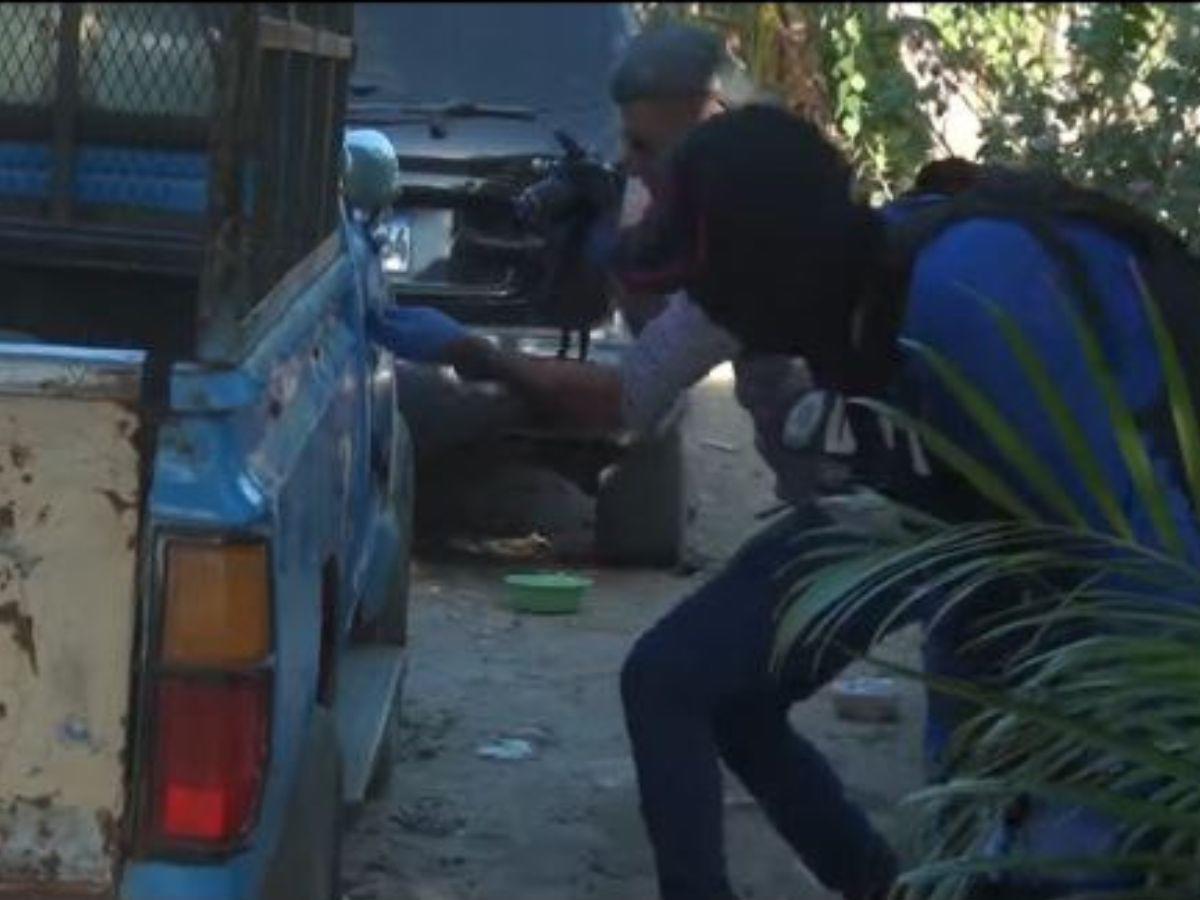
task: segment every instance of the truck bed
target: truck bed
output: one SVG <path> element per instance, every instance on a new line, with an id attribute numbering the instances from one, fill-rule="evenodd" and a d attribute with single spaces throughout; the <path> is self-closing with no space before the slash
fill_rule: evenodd
<path id="1" fill-rule="evenodd" d="M 112 887 L 126 794 L 125 748 L 136 616 L 140 466 L 134 439 L 139 423 L 135 412 L 140 368 L 139 354 L 45 352 L 0 346 L 0 642 L 0 776 L 0 891 L 31 897 L 50 884 L 59 892 L 100 893 Z"/>
<path id="2" fill-rule="evenodd" d="M 339 212 L 337 186 L 346 75 L 352 50 L 348 4 L 256 4 L 0 4 L 0 152 L 0 265 L 142 273 L 157 278 L 190 279 L 195 300 L 187 306 L 166 302 L 172 322 L 185 316 L 192 333 L 185 356 L 225 365 L 234 363 L 247 348 L 242 328 L 254 309 L 335 230 Z M 163 319 L 160 294 L 140 289 L 150 319 Z M 63 294 L 41 292 L 56 304 Z"/>
<path id="3" fill-rule="evenodd" d="M 198 277 L 202 267 L 210 168 L 205 153 L 197 151 L 150 149 L 143 147 L 99 144 L 81 145 L 77 151 L 70 195 L 75 205 L 70 219 L 46 217 L 45 210 L 52 197 L 54 161 L 50 142 L 0 140 L 0 261 L 37 262 L 43 266 L 102 268 L 118 268 Z"/>
<path id="4" fill-rule="evenodd" d="M 0 301 L 0 340 L 23 340 L 75 347 L 150 350 L 161 352 L 175 359 L 187 358 L 192 349 L 196 308 L 196 280 L 183 276 L 100 269 L 47 268 L 39 265 L 0 264 L 0 280 L 5 286 L 5 295 Z"/>

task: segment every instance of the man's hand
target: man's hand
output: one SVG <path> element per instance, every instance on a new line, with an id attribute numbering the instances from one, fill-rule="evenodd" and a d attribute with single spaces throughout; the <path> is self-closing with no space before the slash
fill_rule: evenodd
<path id="1" fill-rule="evenodd" d="M 388 349 L 402 359 L 420 363 L 453 363 L 456 348 L 471 340 L 471 335 L 460 323 L 436 309 L 428 307 L 392 307 L 381 313 L 370 312 L 367 322 L 367 331 L 370 339 Z"/>
<path id="2" fill-rule="evenodd" d="M 452 365 L 463 380 L 495 381 L 505 385 L 524 397 L 539 413 L 551 419 L 589 428 L 612 429 L 620 425 L 621 383 L 616 371 L 607 367 L 552 359 L 539 359 L 502 351 L 483 338 L 473 335 L 456 320 L 429 307 L 394 307 L 381 314 L 370 314 L 367 325 L 369 337 L 403 359 L 414 362 Z"/>

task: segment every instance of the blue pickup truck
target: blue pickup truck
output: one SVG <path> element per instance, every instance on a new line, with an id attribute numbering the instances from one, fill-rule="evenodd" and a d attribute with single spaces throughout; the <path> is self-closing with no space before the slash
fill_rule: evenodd
<path id="1" fill-rule="evenodd" d="M 404 671 L 412 465 L 407 429 L 396 411 L 393 360 L 367 342 L 365 323 L 371 306 L 387 302 L 374 246 L 339 190 L 347 74 L 353 50 L 350 4 L 3 4 L 0 12 L 0 438 L 0 897 L 237 900 L 336 897 L 342 815 L 385 772 Z"/>

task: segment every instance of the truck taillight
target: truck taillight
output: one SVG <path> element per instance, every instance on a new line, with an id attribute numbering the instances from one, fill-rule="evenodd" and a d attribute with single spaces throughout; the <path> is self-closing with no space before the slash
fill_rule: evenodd
<path id="1" fill-rule="evenodd" d="M 231 844 L 253 825 L 263 782 L 269 727 L 269 681 L 264 677 L 206 681 L 165 676 L 158 684 L 156 694 L 156 751 L 154 757 L 153 818 L 158 836 L 170 842 Z"/>
<path id="2" fill-rule="evenodd" d="M 163 621 L 162 662 L 167 665 L 205 666 L 223 668 L 261 663 L 270 652 L 270 577 L 266 546 L 262 543 L 211 543 L 174 540 L 167 545 L 163 599 Z"/>
<path id="3" fill-rule="evenodd" d="M 269 755 L 272 677 L 271 567 L 266 542 L 171 538 L 165 543 L 158 583 L 160 633 L 148 700 L 151 743 L 145 773 L 144 836 L 149 847 L 213 851 L 233 849 L 256 823 Z"/>

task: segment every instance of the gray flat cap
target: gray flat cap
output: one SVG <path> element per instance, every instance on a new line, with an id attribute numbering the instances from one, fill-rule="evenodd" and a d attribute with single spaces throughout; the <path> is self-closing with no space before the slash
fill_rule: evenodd
<path id="1" fill-rule="evenodd" d="M 738 106 L 755 100 L 759 94 L 750 78 L 728 53 L 717 35 L 702 28 L 676 23 L 668 23 L 641 32 L 630 44 L 613 74 L 610 87 L 611 96 L 617 104 L 622 105 L 638 100 L 683 98 L 715 93 L 730 106 Z"/>

